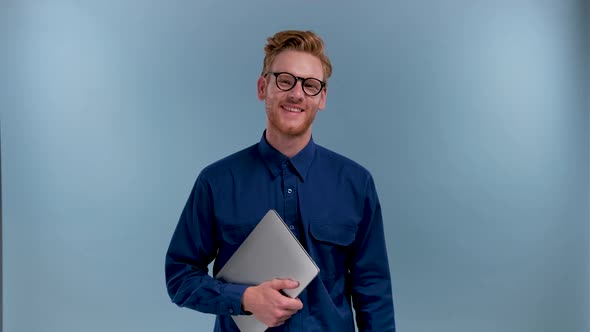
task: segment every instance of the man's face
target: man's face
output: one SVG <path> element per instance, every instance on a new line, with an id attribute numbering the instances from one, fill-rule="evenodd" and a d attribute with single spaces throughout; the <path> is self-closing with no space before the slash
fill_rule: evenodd
<path id="1" fill-rule="evenodd" d="M 271 135 L 279 135 L 285 137 L 311 135 L 311 126 L 317 112 L 324 109 L 327 92 L 325 87 L 317 96 L 306 95 L 302 89 L 302 81 L 297 81 L 295 87 L 288 91 L 281 91 L 276 84 L 276 78 L 272 73 L 259 78 L 257 84 L 258 99 L 265 101 L 267 117 L 267 133 Z M 314 78 L 324 81 L 321 61 L 316 57 L 308 53 L 290 50 L 286 50 L 277 55 L 269 71 L 274 72 L 287 72 L 297 77 L 308 78 Z"/>

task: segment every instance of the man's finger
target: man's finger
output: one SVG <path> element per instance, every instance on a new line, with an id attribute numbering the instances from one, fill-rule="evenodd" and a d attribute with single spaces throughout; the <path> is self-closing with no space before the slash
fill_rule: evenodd
<path id="1" fill-rule="evenodd" d="M 272 288 L 276 290 L 287 289 L 293 289 L 298 287 L 299 286 L 299 282 L 289 279 L 273 279 L 270 284 Z"/>

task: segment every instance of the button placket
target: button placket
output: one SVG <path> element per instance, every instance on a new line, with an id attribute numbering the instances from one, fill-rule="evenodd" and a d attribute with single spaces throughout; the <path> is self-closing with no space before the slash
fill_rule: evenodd
<path id="1" fill-rule="evenodd" d="M 294 168 L 289 160 L 284 164 L 283 171 L 283 177 L 285 192 L 284 196 L 285 216 L 285 221 L 291 231 L 298 237 L 297 226 L 297 197 L 295 189 L 297 185 L 297 176 L 294 172 Z"/>

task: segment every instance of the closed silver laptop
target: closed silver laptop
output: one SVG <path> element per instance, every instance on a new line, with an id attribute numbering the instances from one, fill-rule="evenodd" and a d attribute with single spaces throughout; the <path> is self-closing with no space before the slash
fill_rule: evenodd
<path id="1" fill-rule="evenodd" d="M 293 279 L 299 282 L 299 286 L 294 289 L 286 289 L 282 291 L 288 296 L 296 298 L 301 292 L 319 273 L 319 269 L 303 247 L 275 210 L 269 210 L 228 261 L 217 274 L 215 278 L 231 283 L 251 285 L 257 285 L 265 281 L 277 278 Z M 239 328 L 241 332 L 264 332 L 268 327 L 250 315 L 231 316 Z"/>

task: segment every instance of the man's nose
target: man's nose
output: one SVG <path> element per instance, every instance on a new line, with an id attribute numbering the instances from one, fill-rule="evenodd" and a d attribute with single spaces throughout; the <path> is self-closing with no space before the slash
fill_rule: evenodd
<path id="1" fill-rule="evenodd" d="M 297 80 L 295 86 L 290 90 L 289 91 L 289 97 L 290 97 L 297 100 L 302 100 L 304 96 L 303 88 L 301 80 Z"/>

